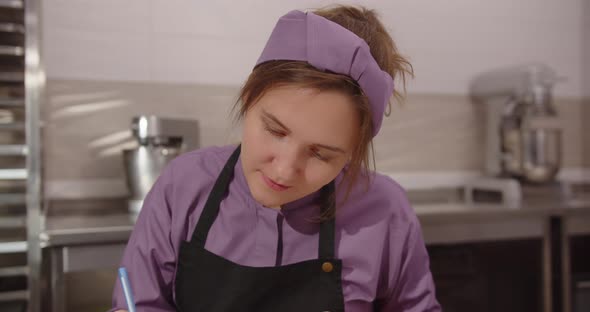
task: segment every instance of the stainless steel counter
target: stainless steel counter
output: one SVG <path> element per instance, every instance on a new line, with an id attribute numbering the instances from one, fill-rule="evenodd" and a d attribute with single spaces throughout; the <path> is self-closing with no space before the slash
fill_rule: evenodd
<path id="1" fill-rule="evenodd" d="M 509 207 L 493 204 L 467 204 L 460 202 L 434 203 L 418 203 L 413 205 L 422 226 L 426 243 L 465 241 L 485 239 L 521 238 L 530 229 L 530 235 L 539 236 L 540 234 L 529 226 L 521 227 L 528 222 L 543 222 L 548 216 L 560 216 L 568 218 L 571 222 L 569 229 L 572 233 L 590 233 L 590 202 L 584 203 L 572 201 L 568 203 L 554 197 L 544 196 L 525 199 L 518 207 Z M 91 244 L 116 243 L 126 242 L 133 227 L 133 222 L 127 211 L 126 201 L 122 199 L 106 200 L 92 200 L 58 201 L 47 203 L 45 217 L 45 228 L 41 235 L 42 247 L 65 246 Z M 474 226 L 480 228 L 489 223 L 497 225 L 496 234 L 483 235 L 482 229 L 473 233 L 455 234 L 451 237 L 438 233 L 441 227 L 452 225 Z M 451 241 L 445 241 L 446 236 Z"/>
<path id="2" fill-rule="evenodd" d="M 568 234 L 590 234 L 590 202 L 583 202 L 571 200 L 565 201 L 556 196 L 540 196 L 525 198 L 518 206 L 512 207 L 493 204 L 467 204 L 459 202 L 439 203 L 415 204 L 414 208 L 420 220 L 426 244 L 443 244 L 463 242 L 543 237 L 549 217 L 560 217 L 568 222 Z"/>
<path id="3" fill-rule="evenodd" d="M 133 228 L 133 222 L 128 212 L 125 200 L 90 200 L 61 201 L 51 202 L 46 206 L 45 221 L 45 228 L 41 235 L 42 247 L 63 246 L 85 244 L 107 243 L 112 242 L 126 242 Z"/>

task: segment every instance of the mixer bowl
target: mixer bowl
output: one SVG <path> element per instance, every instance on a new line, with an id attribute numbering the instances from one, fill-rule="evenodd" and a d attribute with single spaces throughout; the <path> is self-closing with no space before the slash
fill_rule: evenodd
<path id="1" fill-rule="evenodd" d="M 181 153 L 181 147 L 175 147 L 142 145 L 137 148 L 133 149 L 124 150 L 123 153 L 127 184 L 130 194 L 130 200 L 135 201 L 142 201 L 148 193 L 164 168 L 170 161 Z"/>

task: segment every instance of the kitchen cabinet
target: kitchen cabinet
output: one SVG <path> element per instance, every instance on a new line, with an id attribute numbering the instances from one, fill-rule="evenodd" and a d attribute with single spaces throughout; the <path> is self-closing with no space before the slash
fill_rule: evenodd
<path id="1" fill-rule="evenodd" d="M 572 312 L 581 312 L 590 311 L 590 234 L 586 235 L 570 237 L 569 241 L 570 245 L 571 271 L 571 288 L 572 294 L 571 298 L 572 306 Z"/>
<path id="2" fill-rule="evenodd" d="M 543 287 L 542 239 L 529 239 L 527 240 L 515 240 L 488 242 L 478 242 L 446 245 L 440 244 L 427 246 L 431 261 L 431 268 L 436 287 L 437 297 L 445 312 L 465 312 L 469 311 L 490 312 L 494 311 L 513 312 L 537 312 L 543 310 Z"/>
<path id="3" fill-rule="evenodd" d="M 48 278 L 49 291 L 43 299 L 46 311 L 68 311 L 69 304 L 76 301 L 87 312 L 90 306 L 100 306 L 104 308 L 108 306 L 116 276 L 116 271 L 126 245 L 124 240 L 118 242 L 75 245 L 54 245 L 44 250 L 44 259 L 47 259 L 44 269 Z M 72 298 L 74 294 L 82 298 Z"/>
<path id="4" fill-rule="evenodd" d="M 561 243 L 561 284 L 563 291 L 563 311 L 568 312 L 583 312 L 590 311 L 590 211 L 586 210 L 581 210 L 570 213 L 562 220 Z"/>
<path id="5" fill-rule="evenodd" d="M 558 196 L 544 196 L 526 196 L 518 207 L 507 208 L 496 205 L 451 202 L 419 203 L 414 206 L 421 223 L 423 233 L 431 257 L 432 269 L 439 298 L 445 311 L 511 311 L 578 312 L 574 307 L 587 291 L 585 280 L 586 265 L 590 263 L 590 257 L 581 237 L 590 236 L 590 203 L 581 201 L 567 202 Z M 579 290 L 574 297 L 574 289 Z"/>

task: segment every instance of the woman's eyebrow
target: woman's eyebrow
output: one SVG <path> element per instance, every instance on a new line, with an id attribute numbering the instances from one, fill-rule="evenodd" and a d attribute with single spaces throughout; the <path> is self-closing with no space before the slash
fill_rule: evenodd
<path id="1" fill-rule="evenodd" d="M 291 130 L 282 123 L 273 115 L 272 114 L 267 112 L 263 109 L 262 112 L 262 114 L 265 119 L 269 119 L 276 124 L 284 129 L 288 132 Z"/>
<path id="2" fill-rule="evenodd" d="M 335 152 L 344 153 L 346 152 L 342 149 L 341 148 L 327 145 L 319 144 L 313 144 L 313 146 L 326 149 Z"/>

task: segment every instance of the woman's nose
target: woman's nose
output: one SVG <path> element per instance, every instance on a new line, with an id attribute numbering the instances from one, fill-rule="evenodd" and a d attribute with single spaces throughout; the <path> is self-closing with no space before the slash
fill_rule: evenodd
<path id="1" fill-rule="evenodd" d="M 300 154 L 296 148 L 289 147 L 291 148 L 284 148 L 276 159 L 275 167 L 276 177 L 273 178 L 277 179 L 282 180 L 282 182 L 288 182 L 294 179 L 298 173 L 301 169 L 301 164 L 302 162 Z M 282 183 L 279 180 L 275 182 Z"/>

